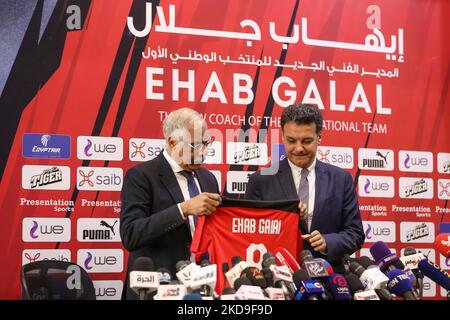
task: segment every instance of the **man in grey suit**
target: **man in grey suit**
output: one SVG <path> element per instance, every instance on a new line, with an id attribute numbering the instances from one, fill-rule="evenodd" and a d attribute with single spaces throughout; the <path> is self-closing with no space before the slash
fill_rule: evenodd
<path id="1" fill-rule="evenodd" d="M 213 174 L 201 166 L 211 141 L 206 123 L 199 113 L 191 109 L 184 108 L 171 112 L 162 124 L 167 147 L 154 159 L 137 165 L 129 169 L 125 176 L 121 196 L 122 203 L 120 219 L 120 232 L 123 245 L 130 252 L 128 261 L 127 274 L 124 291 L 128 299 L 137 299 L 137 295 L 130 289 L 128 276 L 133 267 L 134 261 L 139 257 L 149 257 L 153 262 L 155 270 L 162 267 L 167 268 L 174 276 L 176 272 L 175 266 L 178 261 L 192 259 L 190 247 L 198 215 L 211 215 L 220 203 L 219 187 Z"/>
<path id="2" fill-rule="evenodd" d="M 338 167 L 324 163 L 316 159 L 316 153 L 321 141 L 323 116 L 317 106 L 308 104 L 289 105 L 282 113 L 281 120 L 282 138 L 286 152 L 286 159 L 280 160 L 278 171 L 274 174 L 264 174 L 259 170 L 251 176 L 246 190 L 245 198 L 255 200 L 268 200 L 299 199 L 307 205 L 307 214 L 301 214 L 300 228 L 304 242 L 304 249 L 309 249 L 315 257 L 323 258 L 329 261 L 337 273 L 344 273 L 342 259 L 345 254 L 351 254 L 360 249 L 365 239 L 356 192 L 352 176 L 346 171 Z"/>

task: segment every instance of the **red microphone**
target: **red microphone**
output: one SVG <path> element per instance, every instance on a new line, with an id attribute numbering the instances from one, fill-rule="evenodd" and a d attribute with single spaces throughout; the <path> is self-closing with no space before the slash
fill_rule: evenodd
<path id="1" fill-rule="evenodd" d="M 446 233 L 441 233 L 436 236 L 434 244 L 435 248 L 446 258 L 449 258 L 450 256 L 450 234 Z"/>
<path id="2" fill-rule="evenodd" d="M 295 271 L 300 270 L 300 266 L 299 264 L 291 254 L 288 250 L 282 247 L 277 247 L 273 252 L 273 254 L 276 260 L 278 266 L 283 266 L 283 265 L 287 266 L 291 273 L 293 274 Z"/>

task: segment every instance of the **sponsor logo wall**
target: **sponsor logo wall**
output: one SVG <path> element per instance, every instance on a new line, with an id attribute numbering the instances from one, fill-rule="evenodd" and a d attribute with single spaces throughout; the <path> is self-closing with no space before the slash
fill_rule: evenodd
<path id="1" fill-rule="evenodd" d="M 125 17 L 145 14 L 145 2 L 120 1 L 112 9 L 99 1 L 88 1 L 89 20 L 94 26 L 107 25 L 112 31 L 106 42 L 102 31 L 85 38 L 87 27 L 65 34 L 65 41 L 44 52 L 48 55 L 39 79 L 18 56 L 19 49 L 35 47 L 33 32 L 48 39 L 52 25 L 33 26 L 31 20 L 10 30 L 11 37 L 16 38 L 18 51 L 7 55 L 12 64 L 0 78 L 0 106 L 2 123 L 0 212 L 2 220 L 0 239 L 4 253 L 1 262 L 4 268 L 0 298 L 21 299 L 20 268 L 23 264 L 41 260 L 73 261 L 86 269 L 93 280 L 98 299 L 117 299 L 121 296 L 128 255 L 120 240 L 120 193 L 128 168 L 159 156 L 166 146 L 161 124 L 173 109 L 189 107 L 199 111 L 209 127 L 221 133 L 206 150 L 205 165 L 215 175 L 223 196 L 240 198 L 245 194 L 250 174 L 286 158 L 280 115 L 293 102 L 316 103 L 324 114 L 322 140 L 317 151 L 317 160 L 347 170 L 353 177 L 361 211 L 366 242 L 357 255 L 370 255 L 369 248 L 375 241 L 384 241 L 398 254 L 408 245 L 423 251 L 433 250 L 433 242 L 443 223 L 450 223 L 450 144 L 449 107 L 444 88 L 449 57 L 437 53 L 448 52 L 450 45 L 442 40 L 446 34 L 439 24 L 428 24 L 438 18 L 450 21 L 448 8 L 431 0 L 376 3 L 383 22 L 382 33 L 389 53 L 364 48 L 366 36 L 371 37 L 376 21 L 366 10 L 374 4 L 367 0 L 299 1 L 288 1 L 281 7 L 277 1 L 222 2 L 217 0 L 185 5 L 176 0 L 159 4 L 165 13 L 169 13 L 169 5 L 175 6 L 176 26 L 208 31 L 206 35 L 166 33 L 153 28 L 147 39 L 132 32 Z M 226 130 L 253 129 L 261 135 L 239 134 L 227 140 Z M 428 298 L 444 298 L 440 288 L 429 281 Z M 66 7 L 58 5 L 49 10 L 52 17 L 67 16 Z M 449 261 L 435 252 L 431 257 L 446 270 L 450 270 Z M 122 36 L 124 25 L 133 44 L 130 49 Z M 242 26 L 234 21 L 254 20 L 255 26 Z M 15 7 L 21 22 L 26 15 Z M 326 46 L 319 40 L 327 40 L 335 46 Z M 22 85 L 14 79 L 30 79 Z"/>

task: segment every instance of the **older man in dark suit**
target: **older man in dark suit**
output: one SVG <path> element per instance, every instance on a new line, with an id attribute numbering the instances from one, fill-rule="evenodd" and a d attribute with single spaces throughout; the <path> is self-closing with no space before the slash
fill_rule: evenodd
<path id="1" fill-rule="evenodd" d="M 205 122 L 195 110 L 183 108 L 170 113 L 163 123 L 164 136 L 166 140 L 166 149 L 154 159 L 135 166 L 128 170 L 125 176 L 121 195 L 122 205 L 120 220 L 120 232 L 123 245 L 130 252 L 128 261 L 127 276 L 124 289 L 127 299 L 137 299 L 137 295 L 129 288 L 128 276 L 133 267 L 134 261 L 139 257 L 147 257 L 152 260 L 155 269 L 162 267 L 169 269 L 174 277 L 176 272 L 175 266 L 178 261 L 192 259 L 190 247 L 198 215 L 211 215 L 220 203 L 219 187 L 213 174 L 201 167 L 207 148 L 211 142 Z"/>
<path id="2" fill-rule="evenodd" d="M 308 206 L 307 213 L 303 214 L 300 227 L 304 240 L 304 248 L 311 250 L 314 256 L 326 259 L 332 264 L 335 272 L 344 273 L 342 259 L 345 254 L 351 254 L 360 249 L 365 239 L 357 197 L 352 177 L 348 172 L 335 166 L 316 160 L 316 154 L 318 146 L 321 142 L 322 127 L 323 117 L 316 105 L 300 104 L 287 107 L 283 112 L 281 118 L 282 138 L 286 152 L 286 159 L 279 162 L 278 172 L 274 173 L 259 171 L 251 175 L 246 191 L 245 198 L 255 200 L 268 200 L 299 199 Z"/>

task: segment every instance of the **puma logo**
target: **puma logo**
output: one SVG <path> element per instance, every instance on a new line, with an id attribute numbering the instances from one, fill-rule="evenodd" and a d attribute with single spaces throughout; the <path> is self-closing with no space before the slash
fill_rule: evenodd
<path id="1" fill-rule="evenodd" d="M 376 155 L 384 159 L 387 166 L 388 163 L 387 158 L 387 157 L 389 153 L 388 151 L 386 154 L 387 155 L 380 154 L 382 153 L 378 151 L 377 150 Z"/>
<path id="2" fill-rule="evenodd" d="M 103 226 L 104 226 L 110 229 L 114 236 L 115 236 L 114 227 L 117 222 L 117 219 L 112 226 L 107 223 L 106 221 L 102 220 L 101 219 L 100 225 Z"/>

